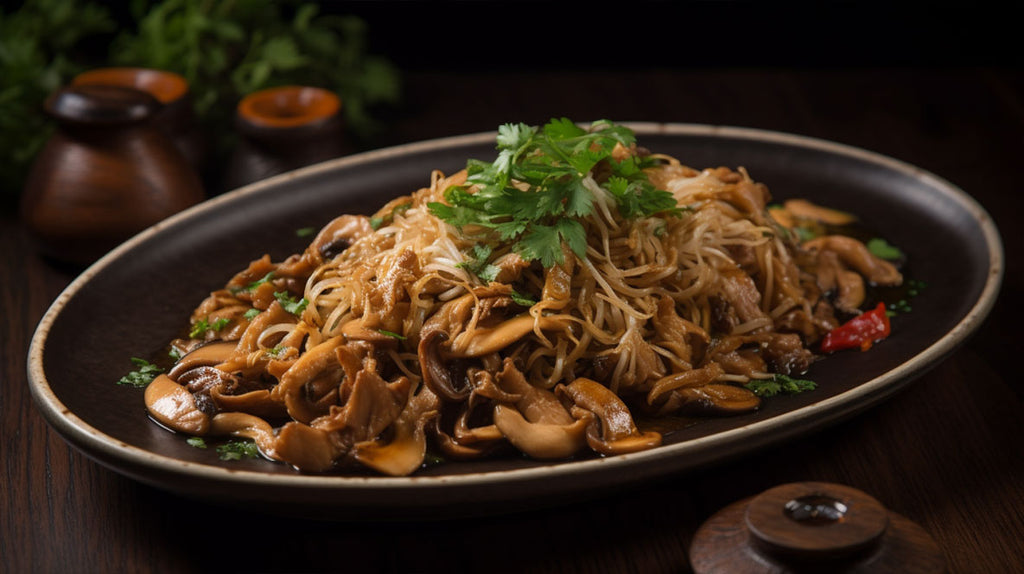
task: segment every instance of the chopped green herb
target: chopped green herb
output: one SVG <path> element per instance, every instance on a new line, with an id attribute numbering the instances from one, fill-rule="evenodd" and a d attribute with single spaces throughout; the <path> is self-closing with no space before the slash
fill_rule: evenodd
<path id="1" fill-rule="evenodd" d="M 513 301 L 517 304 L 524 307 L 531 307 L 537 303 L 536 301 L 518 292 L 513 290 L 510 296 Z"/>
<path id="2" fill-rule="evenodd" d="M 748 382 L 745 387 L 757 395 L 763 397 L 771 397 L 780 394 L 795 394 L 807 391 L 814 390 L 818 385 L 814 382 L 809 380 L 797 379 L 781 374 L 775 374 L 771 378 L 763 379 L 755 379 Z"/>
<path id="3" fill-rule="evenodd" d="M 207 448 L 207 445 L 205 441 L 202 437 L 191 437 L 186 440 L 186 443 L 193 447 L 203 449 Z"/>
<path id="4" fill-rule="evenodd" d="M 499 126 L 497 137 L 498 156 L 492 164 L 473 159 L 467 162 L 467 185 L 450 187 L 444 192 L 445 203 L 435 202 L 428 206 L 433 214 L 466 233 L 481 234 L 512 243 L 513 250 L 528 261 L 540 261 L 546 268 L 564 261 L 562 247 L 564 243 L 580 258 L 586 258 L 586 233 L 580 220 L 595 213 L 594 194 L 597 188 L 613 197 L 622 216 L 628 218 L 648 217 L 658 213 L 677 215 L 682 212 L 671 193 L 656 189 L 642 170 L 655 161 L 631 156 L 619 161 L 611 156 L 617 143 L 628 147 L 636 142 L 632 130 L 605 120 L 594 122 L 587 131 L 565 118 L 551 120 L 541 130 L 521 123 Z M 607 167 L 608 177 L 599 185 L 590 174 L 600 164 Z"/>
<path id="5" fill-rule="evenodd" d="M 309 302 L 304 297 L 298 300 L 293 296 L 287 292 L 281 292 L 275 292 L 274 295 L 277 300 L 281 305 L 284 310 L 295 315 L 300 315 L 305 309 Z"/>
<path id="6" fill-rule="evenodd" d="M 163 369 L 152 363 L 144 359 L 133 357 L 130 359 L 137 367 L 135 370 L 122 377 L 118 380 L 117 384 L 131 386 L 141 388 L 146 386 L 158 375 L 163 373 Z"/>
<path id="7" fill-rule="evenodd" d="M 250 309 L 243 315 L 245 319 L 251 321 L 262 312 L 261 310 L 254 308 Z"/>
<path id="8" fill-rule="evenodd" d="M 218 332 L 231 322 L 226 318 L 217 318 L 211 324 L 206 317 L 206 319 L 201 319 L 192 325 L 189 335 L 190 338 L 198 338 L 209 332 Z"/>
<path id="9" fill-rule="evenodd" d="M 865 245 L 872 254 L 882 259 L 889 260 L 898 260 L 904 256 L 901 250 L 889 244 L 885 239 L 879 238 L 872 238 Z"/>
<path id="10" fill-rule="evenodd" d="M 280 356 L 283 351 L 289 347 L 282 345 L 278 345 L 274 347 L 265 351 L 267 355 L 275 358 Z"/>
<path id="11" fill-rule="evenodd" d="M 248 292 L 252 292 L 260 286 L 271 281 L 274 276 L 273 271 L 269 272 L 262 278 L 253 282 L 242 288 L 235 288 L 229 289 L 233 293 Z"/>
<path id="12" fill-rule="evenodd" d="M 260 455 L 258 449 L 254 441 L 242 440 L 234 440 L 218 446 L 216 448 L 221 460 L 240 460 L 243 458 L 256 458 Z"/>
<path id="13" fill-rule="evenodd" d="M 172 346 L 168 351 L 168 355 L 172 360 L 176 362 L 182 358 L 183 354 L 179 348 Z"/>
<path id="14" fill-rule="evenodd" d="M 820 236 L 819 232 L 813 228 L 802 226 L 795 226 L 793 231 L 796 235 L 799 242 L 805 242 Z"/>
<path id="15" fill-rule="evenodd" d="M 377 329 L 377 331 L 384 335 L 400 340 L 406 340 L 406 336 L 397 333 L 382 329 Z"/>
<path id="16" fill-rule="evenodd" d="M 495 280 L 500 269 L 488 262 L 492 252 L 492 248 L 485 244 L 476 244 L 473 248 L 473 258 L 458 264 L 457 267 L 465 269 L 478 277 L 487 284 Z"/>
<path id="17" fill-rule="evenodd" d="M 317 230 L 315 227 L 304 227 L 296 230 L 296 236 L 302 238 L 309 237 L 315 234 Z"/>
<path id="18" fill-rule="evenodd" d="M 382 227 L 384 222 L 384 219 L 380 217 L 371 217 L 369 221 L 371 228 L 375 231 Z"/>

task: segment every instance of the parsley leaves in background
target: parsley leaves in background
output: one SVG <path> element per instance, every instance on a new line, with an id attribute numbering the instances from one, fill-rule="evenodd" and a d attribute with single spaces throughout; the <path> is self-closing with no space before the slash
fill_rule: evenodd
<path id="1" fill-rule="evenodd" d="M 220 3 L 207 0 L 137 0 L 130 3 L 131 12 L 121 31 L 106 3 L 84 0 L 27 0 L 15 11 L 0 10 L 0 110 L 0 188 L 6 201 L 17 199 L 32 161 L 53 130 L 53 122 L 42 112 L 44 98 L 86 69 L 110 66 L 134 66 L 167 70 L 181 74 L 189 83 L 193 105 L 200 125 L 213 140 L 215 154 L 226 155 L 235 140 L 232 122 L 237 102 L 245 95 L 261 89 L 288 84 L 318 86 L 335 92 L 342 98 L 347 132 L 355 140 L 372 138 L 383 127 L 377 113 L 381 108 L 399 103 L 401 89 L 400 72 L 388 59 L 369 54 L 367 24 L 357 16 L 322 14 L 316 2 L 260 0 L 234 0 Z"/>
<path id="2" fill-rule="evenodd" d="M 163 373 L 163 369 L 141 358 L 132 357 L 130 360 L 136 365 L 137 369 L 129 373 L 118 380 L 117 384 L 131 386 L 141 388 L 146 386 L 157 376 Z"/>
<path id="3" fill-rule="evenodd" d="M 44 99 L 72 77 L 86 69 L 84 45 L 93 39 L 113 31 L 116 25 L 105 7 L 77 0 L 28 0 L 16 11 L 7 13 L 0 8 L 0 130 L 0 192 L 4 201 L 11 201 L 19 194 L 31 162 L 53 132 L 53 125 L 42 109 Z"/>
<path id="4" fill-rule="evenodd" d="M 630 129 L 604 120 L 594 122 L 588 131 L 566 118 L 552 120 L 540 130 L 522 123 L 500 125 L 496 139 L 498 155 L 492 163 L 475 160 L 467 161 L 468 185 L 451 187 L 445 191 L 445 203 L 434 202 L 429 205 L 431 213 L 468 234 L 491 235 L 500 241 L 512 242 L 514 251 L 527 261 L 537 260 L 547 267 L 564 262 L 562 246 L 567 245 L 579 258 L 585 258 L 587 242 L 585 229 L 580 220 L 594 214 L 594 191 L 590 187 L 598 184 L 588 176 L 601 163 L 609 172 L 602 189 L 614 197 L 622 217 L 635 218 L 681 211 L 671 193 L 654 188 L 643 172 L 644 160 L 631 156 L 619 162 L 611 156 L 616 144 L 628 147 L 635 143 L 635 136 Z M 475 251 L 470 266 L 483 268 L 487 260 Z"/>

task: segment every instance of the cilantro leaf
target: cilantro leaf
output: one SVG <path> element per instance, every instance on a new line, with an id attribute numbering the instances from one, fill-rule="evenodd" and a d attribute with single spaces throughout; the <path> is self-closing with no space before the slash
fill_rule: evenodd
<path id="1" fill-rule="evenodd" d="M 477 276 L 483 281 L 487 283 L 494 281 L 500 270 L 498 267 L 488 262 L 492 252 L 492 248 L 485 244 L 478 244 L 473 247 L 472 258 L 457 265 L 458 268 L 464 269 Z"/>
<path id="2" fill-rule="evenodd" d="M 538 302 L 529 297 L 518 292 L 513 290 L 510 295 L 511 299 L 518 305 L 525 307 L 531 307 Z"/>
<path id="3" fill-rule="evenodd" d="M 260 455 L 258 449 L 254 441 L 244 440 L 234 440 L 215 447 L 221 460 L 240 460 L 243 458 L 256 458 Z"/>
<path id="4" fill-rule="evenodd" d="M 871 238 L 866 244 L 867 249 L 875 256 L 885 260 L 897 260 L 903 257 L 903 252 L 898 248 L 889 244 L 884 238 Z"/>
<path id="5" fill-rule="evenodd" d="M 616 201 L 619 214 L 625 218 L 649 217 L 656 214 L 677 215 L 684 211 L 668 191 L 655 189 L 642 170 L 653 161 L 630 155 L 618 161 L 612 155 L 617 146 L 633 146 L 636 135 L 628 128 L 603 120 L 592 123 L 588 131 L 566 118 L 553 118 L 540 129 L 520 123 L 499 125 L 496 141 L 497 157 L 490 163 L 472 159 L 466 163 L 467 185 L 449 187 L 444 193 L 444 202 L 429 203 L 428 208 L 432 214 L 465 233 L 479 234 L 489 241 L 498 240 L 511 243 L 512 250 L 528 261 L 539 261 L 545 266 L 563 263 L 563 244 L 581 259 L 586 256 L 586 232 L 582 220 L 594 215 L 594 186 L 603 187 Z"/>
<path id="6" fill-rule="evenodd" d="M 814 382 L 809 380 L 797 379 L 781 374 L 775 374 L 771 378 L 763 379 L 755 379 L 750 381 L 744 386 L 755 394 L 762 397 L 771 397 L 780 394 L 797 394 L 802 392 L 814 390 L 818 385 Z"/>
<path id="7" fill-rule="evenodd" d="M 281 305 L 284 310 L 295 315 L 301 315 L 308 304 L 308 300 L 304 297 L 298 300 L 289 293 L 285 291 L 279 292 L 274 291 L 274 295 L 276 299 Z"/>
<path id="8" fill-rule="evenodd" d="M 129 360 L 137 366 L 135 370 L 120 378 L 117 382 L 118 385 L 125 385 L 140 388 L 147 386 L 155 377 L 163 373 L 163 369 L 156 365 L 144 359 L 133 357 Z"/>
<path id="9" fill-rule="evenodd" d="M 189 334 L 189 338 L 198 338 L 209 332 L 218 332 L 230 323 L 230 319 L 224 318 L 217 318 L 211 324 L 208 317 L 197 321 L 193 324 Z"/>

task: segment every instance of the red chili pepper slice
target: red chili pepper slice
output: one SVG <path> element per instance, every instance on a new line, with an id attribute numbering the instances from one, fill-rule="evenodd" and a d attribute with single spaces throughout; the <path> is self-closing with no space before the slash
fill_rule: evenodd
<path id="1" fill-rule="evenodd" d="M 865 312 L 851 319 L 839 327 L 826 334 L 821 344 L 821 351 L 827 353 L 845 349 L 856 348 L 866 351 L 876 342 L 885 338 L 890 334 L 890 323 L 884 303 L 879 303 L 874 309 Z"/>

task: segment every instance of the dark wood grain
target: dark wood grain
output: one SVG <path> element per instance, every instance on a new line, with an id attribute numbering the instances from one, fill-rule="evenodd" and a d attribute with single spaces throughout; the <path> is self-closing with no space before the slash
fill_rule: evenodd
<path id="1" fill-rule="evenodd" d="M 418 72 L 407 77 L 406 105 L 376 146 L 493 129 L 505 121 L 543 122 L 550 117 L 723 124 L 794 132 L 867 148 L 921 166 L 965 189 L 988 209 L 1003 234 L 1007 255 L 1004 286 L 995 311 L 973 339 L 902 392 L 871 410 L 830 428 L 759 453 L 601 498 L 559 507 L 464 521 L 359 524 L 294 520 L 208 505 L 145 487 L 97 465 L 65 444 L 36 413 L 26 385 L 25 356 L 34 326 L 75 272 L 51 265 L 35 253 L 20 222 L 8 212 L 0 221 L 0 309 L 3 355 L 0 365 L 0 459 L 4 460 L 0 501 L 0 570 L 7 572 L 200 572 L 204 571 L 495 572 L 687 572 L 689 546 L 698 527 L 719 509 L 785 482 L 818 481 L 846 484 L 870 494 L 891 510 L 922 526 L 938 543 L 952 572 L 1024 572 L 1024 448 L 1024 389 L 1016 366 L 1024 279 L 1021 268 L 1024 239 L 1019 163 L 1024 154 L 1024 75 L 1016 68 L 687 69 L 658 68 L 628 72 L 599 71 L 486 73 Z"/>

